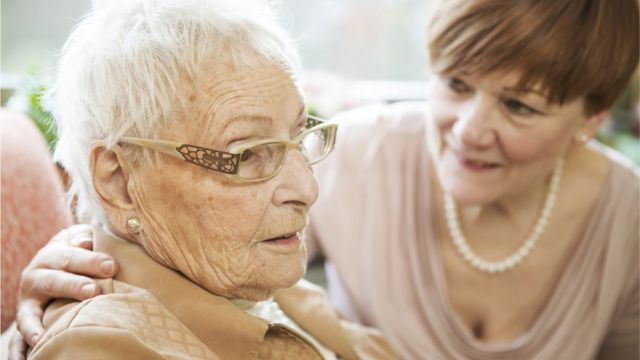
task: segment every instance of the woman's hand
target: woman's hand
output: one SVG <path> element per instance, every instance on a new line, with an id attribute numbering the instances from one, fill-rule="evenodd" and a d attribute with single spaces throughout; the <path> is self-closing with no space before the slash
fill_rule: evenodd
<path id="1" fill-rule="evenodd" d="M 22 273 L 19 290 L 17 314 L 16 318 L 17 332 L 10 344 L 10 355 L 12 359 L 18 359 L 25 355 L 27 346 L 34 347 L 44 332 L 42 321 L 44 308 L 51 300 L 59 298 L 71 298 L 79 300 L 84 300 L 100 294 L 101 290 L 93 278 L 107 278 L 112 277 L 118 272 L 118 266 L 110 256 L 92 251 L 93 244 L 91 226 L 87 225 L 75 225 L 61 231 L 52 238 L 50 242 L 37 253 Z"/>

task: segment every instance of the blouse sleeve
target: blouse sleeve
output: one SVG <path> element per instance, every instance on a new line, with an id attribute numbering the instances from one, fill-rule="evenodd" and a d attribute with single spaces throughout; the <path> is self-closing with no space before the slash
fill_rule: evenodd
<path id="1" fill-rule="evenodd" d="M 620 360 L 632 359 L 635 360 L 640 359 L 640 275 L 639 262 L 640 240 L 637 233 L 638 225 L 636 218 L 634 226 L 630 226 L 630 243 L 632 245 L 629 251 L 631 253 L 628 270 L 619 275 L 627 277 L 626 287 L 622 294 L 621 300 L 612 318 L 606 337 L 603 342 L 597 359 L 602 360 L 607 360 L 611 359 Z"/>
<path id="2" fill-rule="evenodd" d="M 112 328 L 91 327 L 70 328 L 59 333 L 29 355 L 30 360 L 86 359 L 103 360 L 138 359 L 165 360 L 164 356 L 140 341 L 138 337 L 125 330 Z"/>

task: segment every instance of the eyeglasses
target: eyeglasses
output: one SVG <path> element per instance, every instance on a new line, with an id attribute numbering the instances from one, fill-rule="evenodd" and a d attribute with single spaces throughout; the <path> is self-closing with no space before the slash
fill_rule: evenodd
<path id="1" fill-rule="evenodd" d="M 308 116 L 306 129 L 292 141 L 286 141 L 274 139 L 267 139 L 252 141 L 232 147 L 228 152 L 177 142 L 129 137 L 122 138 L 121 142 L 139 146 L 173 156 L 202 167 L 225 174 L 232 179 L 243 182 L 252 182 L 266 180 L 275 176 L 283 166 L 288 152 L 292 149 L 299 150 L 308 164 L 312 165 L 322 160 L 333 150 L 337 131 L 337 124 L 328 122 L 313 116 Z"/>

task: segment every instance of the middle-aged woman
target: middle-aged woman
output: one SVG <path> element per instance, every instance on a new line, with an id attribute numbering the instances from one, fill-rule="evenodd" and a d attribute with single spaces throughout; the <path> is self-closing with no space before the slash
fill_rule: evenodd
<path id="1" fill-rule="evenodd" d="M 322 194 L 311 214 L 309 237 L 328 258 L 333 300 L 347 317 L 382 329 L 400 357 L 408 359 L 638 359 L 639 342 L 639 183 L 638 170 L 614 152 L 590 140 L 638 67 L 638 5 L 636 0 L 439 0 L 428 28 L 427 50 L 431 74 L 428 84 L 429 103 L 370 107 L 345 114 L 332 160 L 315 168 Z M 75 275 L 58 276 L 44 261 L 35 261 L 23 277 L 28 285 L 50 275 L 59 294 L 82 295 L 76 291 L 62 291 L 90 281 Z M 48 295 L 24 286 L 24 329 L 38 329 L 28 324 L 38 312 L 27 304 L 45 301 Z M 82 273 L 99 274 L 98 268 L 88 263 L 102 257 L 68 247 L 46 252 L 56 259 L 77 250 L 87 258 L 73 269 L 83 267 Z"/>
<path id="2" fill-rule="evenodd" d="M 44 318 L 47 330 L 28 356 L 32 359 L 355 359 L 362 357 L 391 357 L 379 333 L 363 327 L 343 325 L 318 287 L 299 281 L 305 272 L 306 253 L 302 235 L 310 206 L 317 200 L 317 186 L 310 165 L 323 159 L 332 150 L 337 126 L 308 117 L 296 79 L 296 52 L 265 6 L 254 1 L 198 0 L 115 0 L 102 3 L 79 23 L 64 46 L 50 104 L 58 126 L 59 139 L 55 155 L 71 176 L 79 218 L 94 223 L 95 250 L 110 254 L 121 266 L 117 277 L 99 283 L 103 295 L 80 302 L 58 301 L 48 306 Z"/>

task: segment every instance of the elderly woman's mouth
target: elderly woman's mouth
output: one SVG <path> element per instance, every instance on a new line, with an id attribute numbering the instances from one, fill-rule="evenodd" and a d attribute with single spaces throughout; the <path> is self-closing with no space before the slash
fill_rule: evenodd
<path id="1" fill-rule="evenodd" d="M 260 243 L 271 245 L 285 246 L 288 245 L 300 245 L 301 241 L 299 232 L 295 232 L 280 236 L 260 241 Z"/>

